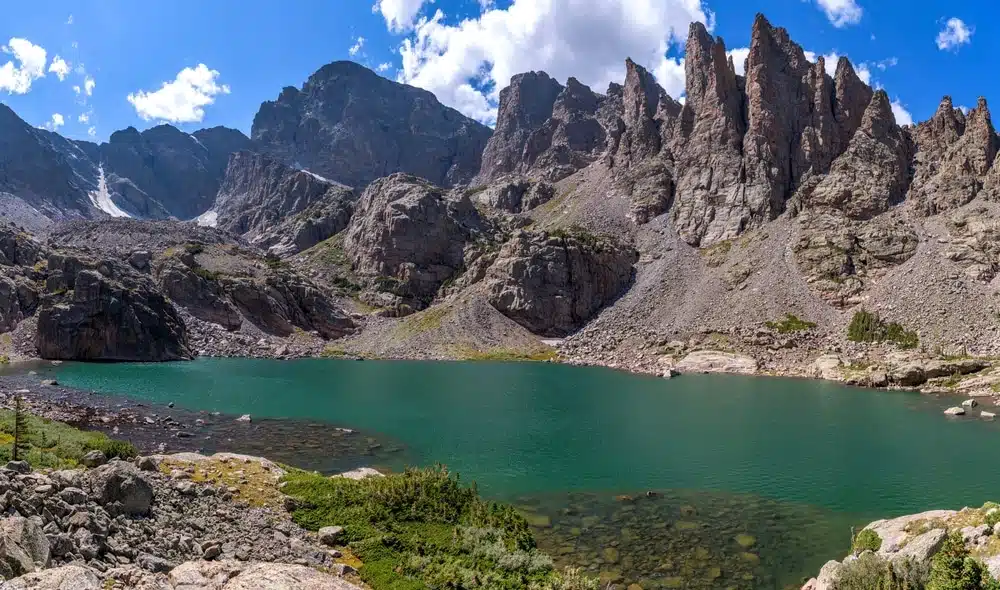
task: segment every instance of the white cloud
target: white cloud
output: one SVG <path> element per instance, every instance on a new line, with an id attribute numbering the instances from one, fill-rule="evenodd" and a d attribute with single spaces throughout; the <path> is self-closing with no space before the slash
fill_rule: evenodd
<path id="1" fill-rule="evenodd" d="M 542 69 L 561 82 L 572 76 L 602 93 L 610 82 L 621 82 L 624 77 L 624 61 L 627 56 L 654 72 L 662 86 L 675 98 L 683 92 L 682 61 L 665 56 L 670 46 L 684 43 L 691 21 L 711 22 L 710 15 L 700 0 L 514 0 L 507 9 L 486 9 L 479 17 L 448 25 L 440 9 L 431 18 L 423 17 L 413 25 L 414 31 L 400 46 L 402 65 L 396 79 L 432 91 L 441 101 L 478 120 L 490 123 L 495 120 L 499 92 L 514 74 Z M 384 0 L 377 7 L 385 9 Z"/>
<path id="2" fill-rule="evenodd" d="M 366 41 L 364 37 L 359 36 L 356 40 L 355 44 L 349 48 L 349 55 L 354 56 L 361 51 Z"/>
<path id="3" fill-rule="evenodd" d="M 78 117 L 78 122 L 85 124 L 89 123 L 91 113 L 89 112 L 85 112 L 87 113 L 81 113 Z"/>
<path id="4" fill-rule="evenodd" d="M 87 76 L 84 82 L 84 90 L 87 96 L 92 96 L 96 84 L 95 80 L 91 77 Z"/>
<path id="5" fill-rule="evenodd" d="M 378 0 L 372 8 L 373 12 L 380 12 L 385 20 L 387 27 L 393 32 L 400 33 L 405 32 L 413 28 L 415 20 L 426 0 Z M 493 7 L 493 2 L 480 0 L 480 6 L 485 10 Z"/>
<path id="6" fill-rule="evenodd" d="M 93 137 L 91 138 L 96 137 L 96 127 L 92 127 L 94 126 L 88 128 L 87 132 L 88 136 Z"/>
<path id="7" fill-rule="evenodd" d="M 72 14 L 70 14 L 65 24 L 68 25 L 72 25 L 74 21 L 74 18 Z"/>
<path id="8" fill-rule="evenodd" d="M 390 69 L 392 66 L 392 64 L 388 62 L 383 62 L 378 65 L 376 69 L 379 73 L 383 73 Z"/>
<path id="9" fill-rule="evenodd" d="M 958 18 L 953 17 L 947 20 L 945 24 L 945 28 L 940 31 L 936 38 L 937 47 L 941 50 L 949 51 L 958 49 L 963 45 L 971 43 L 971 38 L 975 31 L 974 29 L 967 26 L 965 22 Z"/>
<path id="10" fill-rule="evenodd" d="M 64 125 L 65 124 L 65 120 L 62 114 L 58 113 L 54 113 L 44 127 L 51 130 L 55 130 Z"/>
<path id="11" fill-rule="evenodd" d="M 727 55 L 732 58 L 734 67 L 736 74 L 741 76 L 745 75 L 745 62 L 749 54 L 750 50 L 749 48 L 738 48 L 727 51 Z"/>
<path id="12" fill-rule="evenodd" d="M 879 70 L 884 71 L 891 67 L 895 67 L 898 63 L 898 59 L 895 57 L 892 57 L 879 61 L 874 64 Z"/>
<path id="13" fill-rule="evenodd" d="M 58 55 L 56 55 L 53 59 L 47 71 L 55 74 L 61 82 L 66 78 L 70 71 L 70 64 Z"/>
<path id="14" fill-rule="evenodd" d="M 906 109 L 897 97 L 891 103 L 891 109 L 898 125 L 903 126 L 913 124 L 913 119 L 910 113 Z"/>
<path id="15" fill-rule="evenodd" d="M 73 88 L 73 90 L 76 94 L 80 94 L 82 90 L 80 86 L 79 85 L 75 85 L 71 88 Z"/>
<path id="16" fill-rule="evenodd" d="M 34 80 L 45 76 L 45 67 L 47 60 L 47 54 L 45 49 L 21 38 L 11 38 L 7 45 L 0 47 L 0 51 L 12 55 L 14 59 L 0 66 L 0 91 L 4 90 L 11 94 L 24 94 L 29 91 Z"/>
<path id="17" fill-rule="evenodd" d="M 863 10 L 856 0 L 816 0 L 817 5 L 826 15 L 831 24 L 835 27 L 840 28 L 859 23 L 863 14 Z"/>
<path id="18" fill-rule="evenodd" d="M 203 121 L 204 116 L 204 107 L 213 104 L 217 95 L 230 93 L 230 86 L 218 84 L 217 79 L 221 74 L 216 70 L 211 70 L 203 63 L 194 68 L 186 68 L 180 71 L 173 81 L 165 82 L 159 90 L 151 92 L 141 91 L 127 95 L 127 100 L 134 106 L 138 115 L 145 120 L 160 120 L 178 123 Z"/>

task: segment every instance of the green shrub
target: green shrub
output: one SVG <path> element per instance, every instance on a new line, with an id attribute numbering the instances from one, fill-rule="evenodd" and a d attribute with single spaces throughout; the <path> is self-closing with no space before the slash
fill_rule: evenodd
<path id="1" fill-rule="evenodd" d="M 344 539 L 363 563 L 359 573 L 364 581 L 374 589 L 413 590 L 428 588 L 474 588 L 561 590 L 590 590 L 596 587 L 578 572 L 557 573 L 550 558 L 537 550 L 527 520 L 512 507 L 484 501 L 479 497 L 475 485 L 466 486 L 445 468 L 440 466 L 427 469 L 408 469 L 402 473 L 356 481 L 342 478 L 327 478 L 314 474 L 294 472 L 285 477 L 283 491 L 298 500 L 301 507 L 294 511 L 293 518 L 298 524 L 313 530 L 333 524 L 344 526 Z"/>
<path id="2" fill-rule="evenodd" d="M 184 244 L 184 250 L 193 255 L 196 255 L 204 252 L 204 244 L 191 242 Z"/>
<path id="3" fill-rule="evenodd" d="M 809 330 L 816 327 L 816 323 L 803 320 L 792 314 L 787 314 L 783 320 L 775 322 L 771 321 L 766 322 L 767 327 L 781 334 L 786 334 L 801 331 Z"/>
<path id="4" fill-rule="evenodd" d="M 1 354 L 3 355 L 0 355 L 0 365 L 2 365 L 9 364 L 11 361 L 9 356 L 5 354 Z"/>
<path id="5" fill-rule="evenodd" d="M 881 537 L 874 531 L 870 529 L 862 529 L 855 537 L 852 543 L 852 553 L 858 555 L 867 550 L 876 551 L 880 549 L 882 542 Z"/>
<path id="6" fill-rule="evenodd" d="M 907 330 L 900 324 L 896 322 L 886 323 L 876 313 L 860 310 L 854 314 L 848 328 L 848 339 L 852 341 L 869 343 L 880 342 L 891 342 L 904 349 L 916 348 L 920 342 L 917 332 Z"/>
<path id="7" fill-rule="evenodd" d="M 932 559 L 929 580 L 926 586 L 927 590 L 995 590 L 998 586 L 997 582 L 991 577 L 983 564 L 970 556 L 969 550 L 965 546 L 964 542 L 958 533 L 952 533 L 946 539 L 940 550 Z"/>
<path id="8" fill-rule="evenodd" d="M 138 456 L 138 450 L 131 442 L 107 438 L 96 438 L 84 444 L 86 450 L 100 450 L 108 459 L 117 458 L 125 460 L 131 459 Z"/>
<path id="9" fill-rule="evenodd" d="M 195 274 L 206 280 L 211 281 L 215 281 L 220 277 L 220 273 L 206 269 L 200 266 L 197 266 L 192 269 Z"/>
<path id="10" fill-rule="evenodd" d="M 904 561 L 898 560 L 891 562 L 876 554 L 866 554 L 844 564 L 837 582 L 837 590 L 924 590 L 929 576 L 929 567 L 924 561 L 923 563 L 910 559 Z"/>

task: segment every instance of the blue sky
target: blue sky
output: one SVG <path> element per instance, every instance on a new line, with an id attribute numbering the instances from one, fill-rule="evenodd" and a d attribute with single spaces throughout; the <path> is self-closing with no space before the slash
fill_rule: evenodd
<path id="1" fill-rule="evenodd" d="M 40 0 L 7 4 L 0 30 L 0 98 L 33 125 L 53 127 L 69 137 L 104 141 L 115 130 L 131 125 L 143 129 L 168 120 L 186 131 L 222 124 L 248 132 L 260 102 L 275 98 L 283 86 L 298 86 L 317 68 L 336 59 L 354 59 L 386 75 L 434 91 L 442 101 L 489 124 L 495 115 L 497 92 L 515 72 L 542 68 L 561 80 L 572 74 L 601 92 L 609 81 L 621 79 L 628 55 L 647 66 L 675 97 L 683 90 L 682 41 L 691 20 L 707 20 L 732 50 L 747 47 L 754 13 L 763 11 L 774 24 L 788 28 L 793 39 L 813 53 L 846 55 L 866 69 L 874 85 L 884 87 L 900 108 L 919 121 L 930 116 L 945 93 L 953 96 L 956 105 L 974 106 L 978 95 L 1000 99 L 999 82 L 991 67 L 1000 42 L 996 23 L 1000 10 L 989 0 L 948 3 L 930 0 L 423 0 L 244 0 L 240 3 L 217 0 L 172 0 L 168 2 Z"/>

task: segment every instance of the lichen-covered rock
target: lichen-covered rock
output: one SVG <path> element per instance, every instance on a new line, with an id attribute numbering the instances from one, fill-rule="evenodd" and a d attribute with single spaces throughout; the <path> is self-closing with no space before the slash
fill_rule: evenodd
<path id="1" fill-rule="evenodd" d="M 444 281 L 454 276 L 464 265 L 465 244 L 479 234 L 482 222 L 468 197 L 464 195 L 451 195 L 419 178 L 402 174 L 395 174 L 372 183 L 362 196 L 345 238 L 344 246 L 355 271 L 372 291 L 388 293 L 416 310 L 426 307 Z"/>
<path id="2" fill-rule="evenodd" d="M 78 565 L 69 565 L 60 567 L 29 573 L 8 581 L 0 585 L 3 590 L 103 590 L 104 586 L 100 578 L 94 570 Z"/>
<path id="3" fill-rule="evenodd" d="M 487 271 L 485 280 L 489 303 L 502 313 L 536 334 L 550 336 L 566 335 L 578 328 L 604 306 L 616 299 L 630 283 L 637 255 L 631 247 L 621 245 L 607 239 L 573 231 L 552 233 L 519 231 L 501 249 L 494 264 Z"/>
<path id="4" fill-rule="evenodd" d="M 32 572 L 37 568 L 44 568 L 48 566 L 50 559 L 50 550 L 48 540 L 40 525 L 34 520 L 18 516 L 9 516 L 0 520 L 0 577 L 6 579 Z"/>
<path id="5" fill-rule="evenodd" d="M 70 360 L 153 361 L 179 360 L 191 358 L 185 325 L 173 307 L 157 289 L 149 277 L 138 273 L 127 264 L 111 260 L 96 260 L 73 255 L 51 254 L 48 258 L 47 292 L 43 298 L 38 313 L 37 349 L 41 358 Z"/>
<path id="6" fill-rule="evenodd" d="M 283 161 L 360 190 L 377 178 L 396 172 L 404 172 L 419 176 L 439 185 L 452 185 L 470 181 L 479 170 L 481 155 L 491 133 L 490 129 L 441 104 L 433 94 L 415 87 L 396 83 L 354 62 L 339 61 L 324 66 L 310 76 L 301 89 L 286 87 L 276 100 L 263 103 L 253 121 L 251 136 L 259 149 Z"/>
<path id="7" fill-rule="evenodd" d="M 140 470 L 131 463 L 120 461 L 113 461 L 95 469 L 87 474 L 87 480 L 93 492 L 108 509 L 129 516 L 143 516 L 149 514 L 154 497 L 152 486 Z"/>

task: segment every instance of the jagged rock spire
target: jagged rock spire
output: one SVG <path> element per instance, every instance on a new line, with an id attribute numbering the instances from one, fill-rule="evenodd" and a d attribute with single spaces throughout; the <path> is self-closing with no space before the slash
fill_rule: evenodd
<path id="1" fill-rule="evenodd" d="M 648 71 L 630 59 L 626 59 L 626 75 L 623 93 L 623 119 L 625 130 L 620 141 L 614 161 L 615 165 L 626 168 L 638 161 L 658 154 L 661 147 L 659 124 L 656 117 L 662 96 L 666 94 Z"/>

